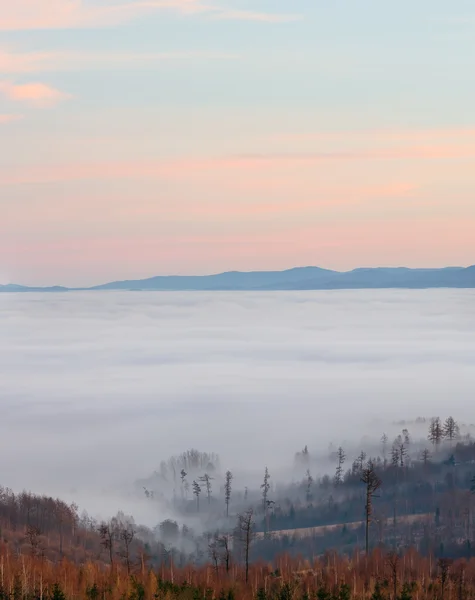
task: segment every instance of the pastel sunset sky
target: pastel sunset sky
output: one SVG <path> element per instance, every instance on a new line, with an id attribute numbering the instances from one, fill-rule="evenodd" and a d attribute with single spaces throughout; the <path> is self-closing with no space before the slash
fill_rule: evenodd
<path id="1" fill-rule="evenodd" d="M 475 263 L 475 6 L 472 0 L 403 0 L 399 2 L 319 0 L 0 0 L 0 283 L 84 285 L 164 274 L 201 274 L 230 270 L 282 269 L 303 264 L 345 270 L 360 266 L 462 266 Z"/>

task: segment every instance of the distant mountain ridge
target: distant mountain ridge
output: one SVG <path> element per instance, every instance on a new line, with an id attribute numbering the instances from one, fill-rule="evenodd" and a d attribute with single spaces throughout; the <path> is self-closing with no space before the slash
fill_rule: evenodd
<path id="1" fill-rule="evenodd" d="M 388 289 L 393 288 L 416 289 L 441 288 L 475 288 L 475 265 L 468 267 L 450 267 L 434 269 L 386 268 L 382 267 L 372 268 L 358 268 L 351 271 L 341 272 L 315 267 L 299 267 L 282 271 L 226 272 L 218 274 L 201 276 L 159 276 L 138 280 L 117 281 L 87 288 L 68 288 L 60 286 L 46 287 L 31 287 L 12 284 L 0 286 L 0 292 L 49 292 L 126 290 L 135 291 L 254 291 L 373 289 Z"/>
<path id="2" fill-rule="evenodd" d="M 14 284 L 8 284 L 6 285 L 0 285 L 0 292 L 14 292 L 18 293 L 25 292 L 61 292 L 70 291 L 70 289 L 62 286 L 38 287 L 33 287 Z"/>

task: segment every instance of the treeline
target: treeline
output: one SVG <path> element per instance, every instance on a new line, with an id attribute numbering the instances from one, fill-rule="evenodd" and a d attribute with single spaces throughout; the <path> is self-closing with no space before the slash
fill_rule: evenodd
<path id="1" fill-rule="evenodd" d="M 52 562 L 57 562 L 65 559 L 72 563 L 80 564 L 91 561 L 111 567 L 123 566 L 127 571 L 131 571 L 131 565 L 145 556 L 155 565 L 166 559 L 168 551 L 158 538 L 155 532 L 146 527 L 135 524 L 134 519 L 120 512 L 114 517 L 106 521 L 99 522 L 84 512 L 79 516 L 76 504 L 69 505 L 61 500 L 46 496 L 36 495 L 25 491 L 18 494 L 7 488 L 0 487 L 0 541 L 11 556 L 29 556 Z M 188 555 L 175 551 L 176 560 L 183 564 L 188 560 Z M 0 564 L 0 575 L 4 567 Z"/>
<path id="2" fill-rule="evenodd" d="M 348 557 L 329 552 L 320 558 L 310 561 L 282 556 L 272 564 L 257 563 L 250 566 L 247 580 L 244 566 L 234 562 L 228 570 L 222 564 L 214 565 L 176 567 L 173 563 L 152 569 L 146 559 L 133 565 L 130 574 L 122 564 L 109 567 L 100 562 L 88 561 L 78 566 L 65 559 L 55 562 L 31 554 L 12 553 L 8 546 L 0 543 L 0 600 L 256 600 L 467 600 L 475 598 L 475 559 L 468 561 L 435 560 L 431 557 L 423 557 L 413 550 L 401 555 L 393 553 L 386 554 L 377 550 L 367 557 L 356 553 Z"/>
<path id="3" fill-rule="evenodd" d="M 302 473 L 302 479 L 291 484 L 275 483 L 268 467 L 263 467 L 261 484 L 249 489 L 233 479 L 232 471 L 220 472 L 218 456 L 193 450 L 173 458 L 163 464 L 155 484 L 169 484 L 169 507 L 175 511 L 177 518 L 186 520 L 190 514 L 198 516 L 216 545 L 223 535 L 232 532 L 237 519 L 252 505 L 256 530 L 262 535 L 254 542 L 250 551 L 251 560 L 273 560 L 278 553 L 286 552 L 293 556 L 301 554 L 307 557 L 322 553 L 329 547 L 347 553 L 366 546 L 400 550 L 414 547 L 423 553 L 431 552 L 438 557 L 454 556 L 470 558 L 474 555 L 475 541 L 475 442 L 451 416 L 442 421 L 438 416 L 423 424 L 427 427 L 424 439 L 412 435 L 406 424 L 392 440 L 383 433 L 378 444 L 370 443 L 368 448 L 359 449 L 356 456 L 340 445 L 328 458 L 334 462 L 334 472 L 320 477 L 311 474 L 318 463 L 318 456 L 312 455 L 307 446 L 295 456 L 295 474 Z M 158 528 L 159 537 L 201 564 L 208 551 L 208 540 L 171 521 Z M 370 468 L 379 483 L 367 515 L 368 501 L 365 474 Z M 145 494 L 154 502 L 163 488 L 157 487 L 156 491 L 145 488 Z M 312 532 L 317 527 L 328 527 L 324 531 Z"/>
<path id="4" fill-rule="evenodd" d="M 461 438 L 457 423 L 451 417 L 444 422 L 436 418 L 430 421 L 427 442 L 414 441 L 409 431 L 404 428 L 391 444 L 386 436 L 382 435 L 380 456 L 369 456 L 362 450 L 351 460 L 342 446 L 332 455 L 335 466 L 335 473 L 315 479 L 312 475 L 312 456 L 306 447 L 297 457 L 303 479 L 290 485 L 274 484 L 271 471 L 264 466 L 261 483 L 251 489 L 239 489 L 230 470 L 220 474 L 218 455 L 189 451 L 169 460 L 161 470 L 160 480 L 171 484 L 172 497 L 168 503 L 184 521 L 190 513 L 200 517 L 203 528 L 199 534 L 173 520 L 164 521 L 152 530 L 136 524 L 132 517 L 120 513 L 107 521 L 98 522 L 85 513 L 79 515 L 76 504 L 69 505 L 58 499 L 0 488 L 0 538 L 13 555 L 26 555 L 52 561 L 64 559 L 76 564 L 91 561 L 111 570 L 120 569 L 132 574 L 135 564 L 147 564 L 154 569 L 173 564 L 177 569 L 192 564 L 198 567 L 211 559 L 212 565 L 250 564 L 259 560 L 272 561 L 283 553 L 296 560 L 299 555 L 309 558 L 323 554 L 329 547 L 351 556 L 358 548 L 404 551 L 411 547 L 423 554 L 441 558 L 472 558 L 475 554 L 475 442 L 469 437 Z M 144 488 L 151 503 L 158 501 L 153 489 Z M 250 517 L 248 531 L 244 528 L 246 515 Z"/>
<path id="5" fill-rule="evenodd" d="M 296 464 L 306 473 L 301 482 L 279 489 L 279 496 L 273 504 L 271 513 L 267 520 L 262 518 L 258 524 L 262 531 L 281 531 L 358 522 L 365 520 L 364 471 L 370 463 L 382 483 L 374 502 L 372 544 L 396 546 L 416 544 L 424 551 L 428 549 L 427 529 L 434 540 L 431 546 L 437 546 L 437 553 L 444 554 L 444 545 L 453 548 L 458 544 L 465 556 L 471 556 L 475 525 L 474 495 L 475 491 L 475 443 L 469 435 L 461 437 L 458 423 L 450 416 L 444 422 L 438 417 L 430 421 L 426 442 L 414 439 L 406 428 L 391 443 L 385 433 L 381 438 L 380 454 L 372 457 L 362 450 L 346 469 L 348 458 L 344 448 L 340 447 L 331 455 L 335 465 L 335 473 L 314 480 L 311 473 L 313 458 L 307 447 L 296 455 Z M 347 550 L 362 542 L 355 532 L 340 528 L 342 535 L 336 547 Z M 415 532 L 414 519 L 410 528 L 405 526 L 406 517 L 421 516 Z M 297 540 L 295 545 L 302 550 L 308 550 L 308 544 Z M 335 541 L 335 535 L 327 533 Z"/>

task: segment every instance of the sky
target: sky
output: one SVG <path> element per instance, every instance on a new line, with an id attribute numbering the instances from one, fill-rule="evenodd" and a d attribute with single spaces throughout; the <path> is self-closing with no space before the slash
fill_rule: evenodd
<path id="1" fill-rule="evenodd" d="M 222 470 L 231 469 L 236 491 L 261 480 L 265 464 L 271 470 L 273 481 L 291 480 L 290 474 L 279 480 L 281 471 L 291 467 L 295 453 L 307 445 L 312 455 L 328 457 L 328 446 L 342 444 L 351 461 L 362 449 L 368 453 L 384 431 L 392 441 L 402 428 L 394 422 L 438 415 L 444 420 L 450 413 L 461 424 L 473 424 L 473 391 L 475 384 L 475 290 L 367 290 L 353 291 L 258 293 L 241 292 L 137 293 L 0 294 L 1 343 L 0 348 L 2 416 L 0 420 L 0 440 L 15 452 L 0 452 L 1 485 L 19 491 L 24 488 L 68 499 L 107 518 L 118 509 L 133 513 L 139 522 L 150 518 L 115 494 L 114 490 L 127 490 L 136 479 L 150 476 L 165 459 L 191 448 L 220 454 Z M 417 437 L 413 425 L 408 425 L 413 439 L 427 438 L 426 426 Z M 323 458 L 315 469 L 328 469 Z M 296 482 L 304 477 L 304 469 L 295 475 Z"/>
<path id="2" fill-rule="evenodd" d="M 341 270 L 362 266 L 463 266 L 475 263 L 475 142 L 473 57 L 475 53 L 475 11 L 472 0 L 403 0 L 397 3 L 307 0 L 0 0 L 0 283 L 84 285 L 164 274 L 202 274 L 230 270 L 280 269 L 311 264 Z"/>

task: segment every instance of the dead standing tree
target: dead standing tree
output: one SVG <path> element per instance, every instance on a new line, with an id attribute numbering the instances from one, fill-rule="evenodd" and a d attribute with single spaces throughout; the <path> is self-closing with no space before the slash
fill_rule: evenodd
<path id="1" fill-rule="evenodd" d="M 390 576 L 392 581 L 393 587 L 393 600 L 397 600 L 398 573 L 399 561 L 399 557 L 396 552 L 392 552 L 387 555 L 386 562 L 389 568 L 390 572 Z"/>
<path id="2" fill-rule="evenodd" d="M 391 451 L 391 463 L 394 468 L 398 469 L 400 462 L 399 450 L 397 446 L 395 441 L 392 446 Z"/>
<path id="3" fill-rule="evenodd" d="M 131 565 L 131 556 L 130 551 L 132 542 L 135 536 L 135 528 L 132 522 L 128 520 L 128 522 L 121 524 L 119 531 L 119 538 L 123 545 L 122 549 L 119 555 L 124 559 L 128 575 L 130 575 Z"/>
<path id="4" fill-rule="evenodd" d="M 453 443 L 460 435 L 460 431 L 459 426 L 453 417 L 449 416 L 444 423 L 443 428 L 443 434 L 444 438 L 448 440 L 450 444 L 450 447 L 452 447 Z"/>
<path id="5" fill-rule="evenodd" d="M 53 508 L 53 513 L 55 517 L 58 524 L 59 535 L 60 549 L 60 557 L 63 558 L 63 547 L 64 529 L 64 525 L 73 520 L 73 516 L 72 509 L 65 503 L 61 500 L 57 499 Z"/>
<path id="6" fill-rule="evenodd" d="M 312 477 L 309 469 L 307 469 L 306 474 L 306 500 L 307 504 L 310 504 L 312 500 L 312 493 L 313 477 Z"/>
<path id="7" fill-rule="evenodd" d="M 365 462 L 367 457 L 366 452 L 362 451 L 361 452 L 356 459 L 356 463 L 357 461 L 359 471 L 361 472 L 363 471 Z"/>
<path id="8" fill-rule="evenodd" d="M 218 540 L 216 537 L 211 541 L 209 542 L 208 547 L 208 554 L 211 561 L 215 570 L 216 578 L 218 578 L 219 574 L 219 559 L 220 557 L 218 549 Z"/>
<path id="9" fill-rule="evenodd" d="M 212 503 L 211 502 L 211 494 L 212 488 L 211 479 L 215 479 L 208 474 L 206 473 L 201 477 L 199 479 L 200 481 L 205 484 L 207 494 L 208 504 Z"/>
<path id="10" fill-rule="evenodd" d="M 424 448 L 421 454 L 421 458 L 424 468 L 427 469 L 427 467 L 430 461 L 431 455 L 430 456 L 430 451 L 426 448 Z"/>
<path id="11" fill-rule="evenodd" d="M 229 573 L 231 559 L 231 555 L 230 540 L 228 535 L 224 534 L 219 537 L 218 540 L 219 547 L 223 550 L 221 559 L 226 569 L 226 573 Z"/>
<path id="12" fill-rule="evenodd" d="M 99 527 L 99 533 L 101 540 L 101 545 L 107 550 L 109 554 L 109 558 L 111 567 L 113 566 L 113 560 L 115 544 L 118 538 L 118 523 L 115 518 L 107 522 L 102 522 Z"/>
<path id="13" fill-rule="evenodd" d="M 445 588 L 449 578 L 449 574 L 453 561 L 450 559 L 445 558 L 441 558 L 438 562 L 438 567 L 440 571 L 441 596 L 441 598 L 445 599 Z"/>
<path id="14" fill-rule="evenodd" d="M 201 488 L 197 481 L 195 480 L 194 480 L 192 485 L 193 489 L 193 493 L 196 497 L 197 506 L 197 510 L 199 513 L 199 497 L 201 492 Z"/>
<path id="15" fill-rule="evenodd" d="M 369 528 L 371 521 L 372 511 L 373 513 L 372 505 L 375 492 L 381 487 L 382 483 L 381 479 L 377 475 L 375 471 L 373 462 L 371 460 L 366 467 L 362 470 L 361 482 L 365 484 L 366 488 L 366 492 L 365 515 L 366 519 L 365 546 L 366 555 L 368 556 L 369 550 Z"/>
<path id="16" fill-rule="evenodd" d="M 270 476 L 269 472 L 267 467 L 266 466 L 265 471 L 264 480 L 262 485 L 260 486 L 262 490 L 263 506 L 265 511 L 268 497 L 268 493 L 270 489 L 270 483 L 269 485 Z"/>
<path id="17" fill-rule="evenodd" d="M 386 466 L 387 462 L 387 455 L 388 437 L 386 433 L 383 433 L 383 434 L 380 441 L 381 441 L 381 446 L 384 466 Z"/>
<path id="18" fill-rule="evenodd" d="M 245 580 L 248 584 L 249 576 L 249 564 L 250 548 L 254 534 L 254 530 L 253 509 L 251 508 L 238 517 L 238 529 L 240 534 L 240 538 L 244 546 L 245 568 Z"/>
<path id="19" fill-rule="evenodd" d="M 187 473 L 183 468 L 180 473 L 181 483 L 181 489 L 182 499 L 184 499 L 185 495 L 185 486 Z"/>
<path id="20" fill-rule="evenodd" d="M 444 436 L 443 426 L 439 417 L 431 418 L 431 422 L 429 428 L 428 439 L 434 446 L 437 453 Z"/>
<path id="21" fill-rule="evenodd" d="M 26 531 L 27 537 L 30 543 L 32 556 L 37 556 L 38 550 L 40 543 L 39 537 L 41 534 L 41 530 L 36 526 L 31 525 L 27 525 L 27 529 Z"/>
<path id="22" fill-rule="evenodd" d="M 226 515 L 226 517 L 229 517 L 229 506 L 231 497 L 232 487 L 231 485 L 233 477 L 232 473 L 228 470 L 226 473 L 225 478 L 225 484 L 224 489 L 225 493 Z"/>
<path id="23" fill-rule="evenodd" d="M 334 484 L 336 488 L 342 483 L 343 477 L 343 465 L 346 459 L 346 455 L 342 447 L 340 445 L 337 452 L 337 461 L 338 461 L 335 475 L 334 480 Z"/>
<path id="24" fill-rule="evenodd" d="M 399 462 L 399 466 L 403 469 L 405 465 L 405 460 L 407 453 L 407 444 L 405 440 L 409 438 L 403 437 L 400 433 L 394 441 L 394 446 L 397 450 Z"/>
<path id="25" fill-rule="evenodd" d="M 260 486 L 262 490 L 263 506 L 266 526 L 267 528 L 268 520 L 268 510 L 269 506 L 268 497 L 268 493 L 270 489 L 269 478 L 270 480 L 270 475 L 267 467 L 266 466 L 263 484 Z M 267 535 L 267 530 L 266 533 Z"/>

